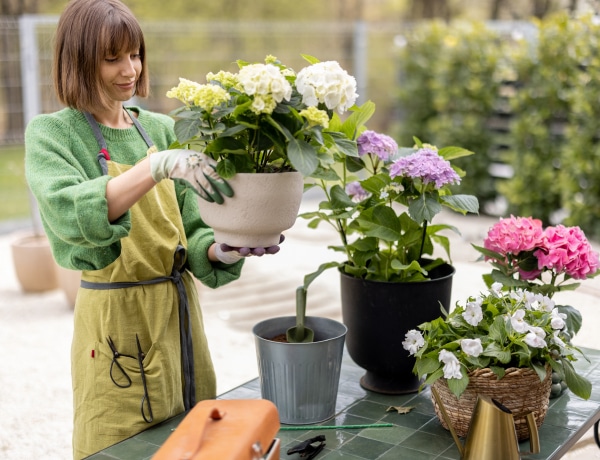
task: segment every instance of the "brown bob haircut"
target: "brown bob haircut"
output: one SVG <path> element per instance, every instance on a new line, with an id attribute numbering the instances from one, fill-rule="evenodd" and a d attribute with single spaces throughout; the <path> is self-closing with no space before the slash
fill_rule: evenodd
<path id="1" fill-rule="evenodd" d="M 113 56 L 123 51 L 139 50 L 142 68 L 134 94 L 140 97 L 146 97 L 149 92 L 149 81 L 143 32 L 132 12 L 120 0 L 71 0 L 60 17 L 56 33 L 53 72 L 54 84 L 58 99 L 65 105 L 82 111 L 93 112 L 99 108 L 106 108 L 108 104 L 107 97 L 102 88 L 100 76 L 100 63 L 108 56 Z"/>

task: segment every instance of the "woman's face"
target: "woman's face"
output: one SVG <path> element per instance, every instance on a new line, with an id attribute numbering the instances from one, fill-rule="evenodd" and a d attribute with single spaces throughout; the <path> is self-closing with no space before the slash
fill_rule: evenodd
<path id="1" fill-rule="evenodd" d="M 136 83 L 142 70 L 142 64 L 141 57 L 138 50 L 120 52 L 119 54 L 106 56 L 102 61 L 100 67 L 101 79 L 104 90 L 106 94 L 111 100 L 121 102 L 129 100 L 134 94 Z"/>

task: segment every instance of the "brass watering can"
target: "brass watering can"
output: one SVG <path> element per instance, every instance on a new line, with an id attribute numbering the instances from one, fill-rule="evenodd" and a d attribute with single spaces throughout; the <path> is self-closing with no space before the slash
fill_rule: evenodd
<path id="1" fill-rule="evenodd" d="M 460 441 L 457 435 L 436 389 L 431 387 L 432 393 L 439 407 L 444 420 L 448 426 L 461 455 L 461 460 L 520 460 L 518 440 L 515 427 L 514 418 L 511 411 L 497 401 L 486 396 L 478 395 L 468 432 L 464 445 Z M 526 417 L 530 436 L 530 452 L 522 453 L 524 455 L 539 453 L 540 449 L 538 432 L 533 413 L 529 413 Z"/>

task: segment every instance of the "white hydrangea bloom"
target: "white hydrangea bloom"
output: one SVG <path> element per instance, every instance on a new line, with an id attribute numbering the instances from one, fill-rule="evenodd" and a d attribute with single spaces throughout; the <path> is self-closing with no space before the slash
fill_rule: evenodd
<path id="1" fill-rule="evenodd" d="M 240 85 L 245 93 L 251 96 L 255 96 L 252 109 L 256 113 L 271 113 L 277 104 L 284 100 L 290 100 L 292 93 L 292 87 L 276 66 L 269 64 L 251 64 L 241 68 L 237 76 Z"/>
<path id="2" fill-rule="evenodd" d="M 308 106 L 316 106 L 320 103 L 324 103 L 329 110 L 336 110 L 341 114 L 354 105 L 358 95 L 356 91 L 357 84 L 355 78 L 351 76 L 335 61 L 328 61 L 314 64 L 303 69 L 297 74 L 296 83 L 296 87 L 298 91 L 302 96 L 304 104 Z"/>
<path id="3" fill-rule="evenodd" d="M 469 356 L 476 357 L 483 353 L 483 349 L 481 339 L 477 338 L 475 339 L 462 339 L 460 343 L 462 351 Z"/>
<path id="4" fill-rule="evenodd" d="M 413 355 L 425 344 L 423 336 L 421 332 L 414 329 L 408 331 L 405 335 L 405 339 L 402 343 L 404 349 L 408 351 L 410 355 Z"/>
<path id="5" fill-rule="evenodd" d="M 453 353 L 446 350 L 441 350 L 439 356 L 439 361 L 444 363 L 443 371 L 444 373 L 444 378 L 449 379 L 453 378 L 460 379 L 462 378 L 462 374 L 460 368 L 460 363 L 457 357 Z"/>

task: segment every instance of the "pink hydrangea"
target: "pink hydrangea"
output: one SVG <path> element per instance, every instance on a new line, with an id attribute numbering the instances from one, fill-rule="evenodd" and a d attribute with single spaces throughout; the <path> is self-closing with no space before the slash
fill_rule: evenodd
<path id="1" fill-rule="evenodd" d="M 589 275 L 594 273 L 598 270 L 599 264 L 599 258 L 598 253 L 593 251 L 583 231 L 578 226 L 570 227 L 566 227 L 562 225 L 558 225 L 554 227 L 549 227 L 544 231 L 542 247 L 534 253 L 538 260 L 539 268 L 553 270 L 558 274 L 565 273 L 575 279 L 584 279 Z"/>
<path id="2" fill-rule="evenodd" d="M 360 157 L 366 154 L 371 154 L 375 155 L 384 161 L 389 159 L 391 155 L 395 154 L 397 152 L 398 148 L 396 141 L 392 138 L 384 134 L 381 134 L 371 130 L 366 130 L 357 138 L 358 152 Z"/>
<path id="3" fill-rule="evenodd" d="M 459 184 L 461 180 L 459 175 L 455 172 L 450 163 L 433 150 L 428 148 L 423 148 L 408 156 L 400 158 L 393 163 L 390 168 L 390 176 L 393 178 L 399 176 L 414 178 L 420 178 L 424 184 L 435 183 L 436 190 L 448 184 Z"/>
<path id="4" fill-rule="evenodd" d="M 505 255 L 510 254 L 515 256 L 524 251 L 531 251 L 542 245 L 543 232 L 542 221 L 538 219 L 534 219 L 530 217 L 515 217 L 511 215 L 511 218 L 502 219 L 490 228 L 484 242 L 484 247 L 489 250 Z"/>

